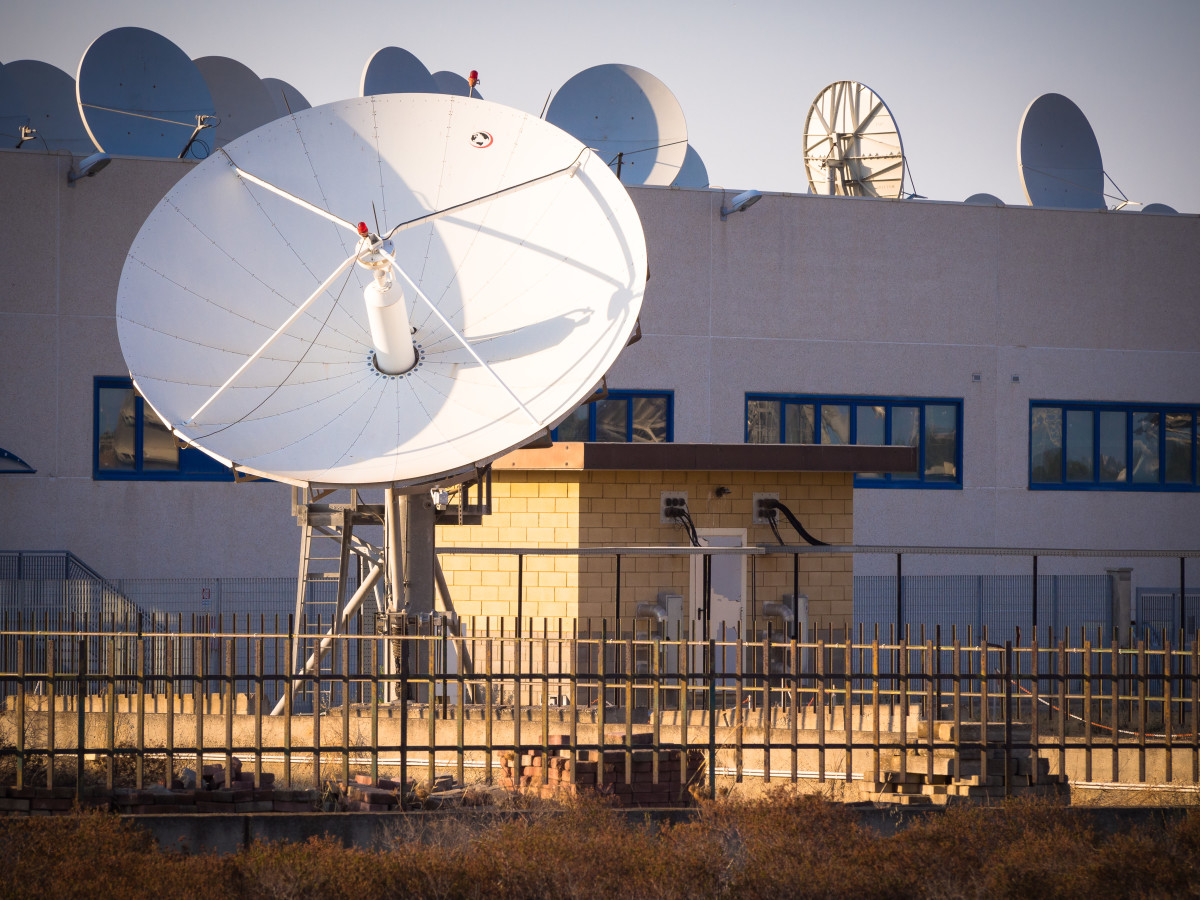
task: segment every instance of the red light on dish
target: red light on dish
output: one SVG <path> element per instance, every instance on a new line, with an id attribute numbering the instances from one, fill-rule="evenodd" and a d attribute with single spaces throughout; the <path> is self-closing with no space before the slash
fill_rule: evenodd
<path id="1" fill-rule="evenodd" d="M 359 235 L 365 237 L 369 232 L 367 224 L 364 222 L 359 222 L 357 228 Z"/>
<path id="2" fill-rule="evenodd" d="M 473 88 L 479 82 L 479 78 L 477 70 L 471 70 L 469 74 L 468 80 L 469 86 Z"/>

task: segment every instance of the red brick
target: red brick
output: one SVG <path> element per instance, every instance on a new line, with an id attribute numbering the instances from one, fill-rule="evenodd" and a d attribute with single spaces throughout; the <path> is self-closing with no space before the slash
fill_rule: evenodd
<path id="1" fill-rule="evenodd" d="M 369 775 L 360 774 L 355 776 L 355 783 L 359 785 L 370 786 L 375 786 L 375 780 Z"/>

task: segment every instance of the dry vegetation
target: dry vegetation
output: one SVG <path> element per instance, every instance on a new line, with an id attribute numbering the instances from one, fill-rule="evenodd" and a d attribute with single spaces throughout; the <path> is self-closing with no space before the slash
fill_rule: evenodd
<path id="1" fill-rule="evenodd" d="M 1168 897 L 1200 894 L 1200 814 L 1190 812 L 1176 823 L 1111 835 L 1100 833 L 1064 808 L 1038 804 L 952 808 L 887 837 L 861 827 L 850 809 L 815 798 L 777 794 L 759 801 L 706 803 L 696 820 L 675 826 L 635 824 L 595 801 L 556 810 L 538 806 L 520 815 L 430 816 L 401 819 L 388 845 L 371 851 L 346 849 L 331 841 L 261 845 L 231 856 L 191 856 L 155 847 L 145 833 L 106 814 L 0 820 L 0 897 L 74 898 L 200 897 L 337 898 L 391 897 L 434 898 L 704 898 L 857 897 Z"/>

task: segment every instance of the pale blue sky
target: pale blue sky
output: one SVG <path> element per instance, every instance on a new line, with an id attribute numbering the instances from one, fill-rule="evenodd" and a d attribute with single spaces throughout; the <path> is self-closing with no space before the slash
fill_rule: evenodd
<path id="1" fill-rule="evenodd" d="M 316 104 L 356 95 L 361 70 L 373 51 L 390 43 L 415 53 L 430 70 L 480 71 L 485 98 L 537 113 L 550 93 L 577 71 L 602 62 L 630 63 L 654 73 L 674 91 L 686 114 L 691 142 L 706 162 L 713 185 L 801 193 L 808 188 L 799 159 L 804 120 L 811 101 L 828 82 L 845 79 L 861 80 L 884 97 L 900 127 L 916 190 L 934 200 L 959 200 L 982 190 L 1011 203 L 1025 203 L 1016 168 L 1016 131 L 1025 106 L 1041 93 L 1059 92 L 1075 100 L 1093 124 L 1107 171 L 1132 201 L 1167 203 L 1184 212 L 1200 213 L 1200 179 L 1195 158 L 1200 142 L 1200 0 L 1014 0 L 1010 2 L 854 0 L 839 3 L 612 0 L 605 2 L 371 2 L 208 0 L 199 2 L 0 0 L 0 63 L 23 58 L 43 59 L 75 75 L 81 54 L 96 36 L 114 27 L 134 25 L 160 31 L 192 56 L 232 55 L 263 76 L 288 80 Z"/>

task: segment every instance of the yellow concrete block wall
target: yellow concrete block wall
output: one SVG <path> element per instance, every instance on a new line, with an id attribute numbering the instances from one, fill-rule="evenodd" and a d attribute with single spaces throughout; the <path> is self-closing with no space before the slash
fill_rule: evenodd
<path id="1" fill-rule="evenodd" d="M 660 505 L 662 491 L 686 492 L 689 512 L 701 533 L 711 529 L 744 532 L 747 545 L 778 545 L 770 527 L 751 523 L 754 493 L 775 493 L 813 535 L 831 544 L 849 544 L 853 533 L 853 476 L 839 473 L 666 472 L 608 471 L 532 471 L 498 470 L 493 473 L 492 512 L 478 525 L 437 527 L 438 547 L 563 549 L 655 546 L 684 548 L 689 544 L 682 526 L 661 522 Z M 621 555 L 621 594 L 617 603 L 617 562 L 614 555 L 587 556 L 526 554 L 522 559 L 523 615 L 596 620 L 632 617 L 640 603 L 654 604 L 662 592 L 684 596 L 684 621 L 692 621 L 690 597 L 699 567 L 686 557 Z M 468 556 L 440 554 L 455 611 L 462 616 L 515 616 L 517 612 L 517 557 L 484 552 Z M 852 558 L 848 555 L 801 554 L 798 559 L 800 591 L 809 597 L 810 625 L 841 625 L 852 617 Z M 777 554 L 753 559 L 753 587 L 747 566 L 746 602 L 748 616 L 761 616 L 764 601 L 779 600 L 793 591 L 793 555 Z M 788 545 L 804 545 L 781 515 L 777 525 Z"/>

